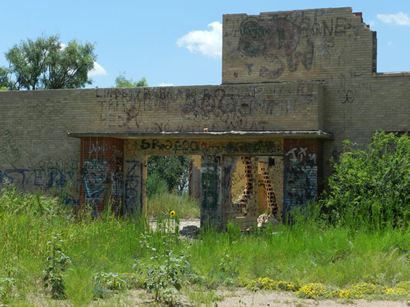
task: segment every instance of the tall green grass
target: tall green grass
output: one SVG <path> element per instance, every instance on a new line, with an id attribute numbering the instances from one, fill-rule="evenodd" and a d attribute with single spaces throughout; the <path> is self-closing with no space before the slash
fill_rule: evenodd
<path id="1" fill-rule="evenodd" d="M 220 233 L 210 230 L 204 233 L 196 240 L 175 239 L 171 246 L 176 254 L 185 254 L 195 272 L 203 278 L 202 284 L 209 288 L 216 288 L 222 285 L 240 285 L 243 280 L 266 277 L 291 281 L 297 283 L 319 282 L 329 285 L 341 287 L 361 281 L 371 282 L 386 286 L 395 286 L 399 281 L 410 281 L 410 230 L 405 228 L 370 232 L 363 230 L 353 231 L 349 228 L 324 226 L 302 218 L 290 226 L 282 225 L 251 234 L 242 233 L 231 225 L 226 233 Z M 47 243 L 54 233 L 59 233 L 64 240 L 63 249 L 73 262 L 63 276 L 69 301 L 78 306 L 90 303 L 93 298 L 93 276 L 100 272 L 132 273 L 135 260 L 147 260 L 164 249 L 164 233 L 150 231 L 144 221 L 133 219 L 116 219 L 107 214 L 98 219 L 93 219 L 86 216 L 79 219 L 74 217 L 54 199 L 19 193 L 13 189 L 0 192 L 0 277 L 12 277 L 16 285 L 10 302 L 29 302 L 47 295 L 42 289 L 42 272 L 46 265 Z M 153 249 L 146 249 L 146 240 Z"/>
<path id="2" fill-rule="evenodd" d="M 186 194 L 179 195 L 174 193 L 164 192 L 157 194 L 155 194 L 148 198 L 147 207 L 147 212 L 148 216 L 156 218 L 167 215 L 171 210 L 175 211 L 178 217 L 186 219 L 195 218 L 199 218 L 200 212 L 199 202 L 191 198 Z"/>

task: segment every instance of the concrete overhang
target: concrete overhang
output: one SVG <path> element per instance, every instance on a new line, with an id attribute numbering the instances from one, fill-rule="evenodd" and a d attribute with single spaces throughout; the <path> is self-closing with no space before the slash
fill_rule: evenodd
<path id="1" fill-rule="evenodd" d="M 104 137 L 124 139 L 188 139 L 227 139 L 225 138 L 233 139 L 256 138 L 280 138 L 314 139 L 333 140 L 333 134 L 320 130 L 305 130 L 301 131 L 285 130 L 274 130 L 272 131 L 234 131 L 212 132 L 207 131 L 199 132 L 194 131 L 190 132 L 165 131 L 161 132 L 68 132 L 68 136 L 77 138 L 98 137 Z"/>

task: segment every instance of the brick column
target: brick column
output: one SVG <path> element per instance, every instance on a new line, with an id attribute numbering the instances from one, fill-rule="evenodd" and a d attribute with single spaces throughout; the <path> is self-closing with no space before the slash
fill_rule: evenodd
<path id="1" fill-rule="evenodd" d="M 81 155 L 80 159 L 81 171 L 81 175 L 80 204 L 86 203 L 91 205 L 93 210 L 93 215 L 97 216 L 104 209 L 106 205 L 112 206 L 112 210 L 119 214 L 123 196 L 123 140 L 111 138 L 97 137 L 85 137 L 81 139 Z"/>

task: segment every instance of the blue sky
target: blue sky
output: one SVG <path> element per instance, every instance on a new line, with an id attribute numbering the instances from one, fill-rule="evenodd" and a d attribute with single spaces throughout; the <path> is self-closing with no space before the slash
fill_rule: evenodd
<path id="1" fill-rule="evenodd" d="M 410 71 L 410 1 L 401 0 L 319 1 L 239 0 L 161 0 L 132 1 L 128 0 L 81 0 L 60 1 L 56 0 L 21 0 L 3 2 L 0 32 L 0 65 L 8 65 L 3 54 L 15 44 L 28 38 L 34 39 L 42 35 L 59 34 L 62 42 L 67 42 L 73 39 L 83 42 L 94 42 L 98 65 L 102 66 L 93 75 L 93 87 L 109 87 L 113 85 L 116 76 L 123 74 L 132 79 L 146 78 L 150 86 L 165 84 L 180 85 L 221 84 L 221 65 L 220 48 L 222 15 L 226 13 L 237 13 L 258 14 L 259 12 L 311 8 L 351 6 L 354 10 L 363 12 L 364 19 L 378 34 L 378 72 Z"/>

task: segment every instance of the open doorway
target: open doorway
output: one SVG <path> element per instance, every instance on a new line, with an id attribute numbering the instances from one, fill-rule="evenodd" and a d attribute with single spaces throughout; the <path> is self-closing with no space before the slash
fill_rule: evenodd
<path id="1" fill-rule="evenodd" d="M 258 217 L 265 214 L 280 222 L 283 209 L 283 156 L 242 156 L 240 157 L 235 157 L 234 167 L 231 174 L 230 194 L 231 204 L 230 212 L 228 214 L 228 219 L 238 224 L 243 228 L 251 227 L 255 226 Z"/>
<path id="2" fill-rule="evenodd" d="M 200 164 L 200 156 L 178 155 L 152 155 L 147 158 L 147 178 L 146 182 L 147 204 L 147 214 L 150 219 L 157 219 L 168 215 L 171 211 L 175 212 L 179 220 L 197 221 L 199 227 L 200 206 L 199 201 L 200 190 L 199 183 L 199 171 L 198 164 Z"/>

